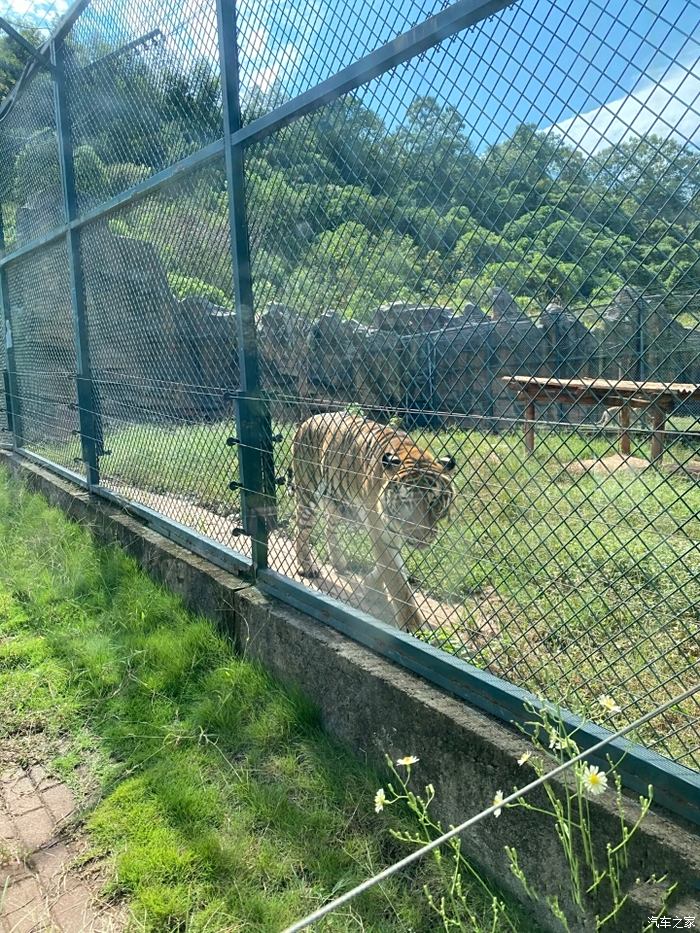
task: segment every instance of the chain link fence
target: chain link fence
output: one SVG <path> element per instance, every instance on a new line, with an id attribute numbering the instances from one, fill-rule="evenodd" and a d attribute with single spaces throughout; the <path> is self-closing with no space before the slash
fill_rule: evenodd
<path id="1" fill-rule="evenodd" d="M 0 271 L 6 332 L 6 393 L 17 449 L 83 478 L 92 491 L 124 502 L 195 550 L 250 573 L 260 585 L 510 719 L 528 690 L 604 726 L 606 694 L 619 709 L 614 724 L 630 721 L 670 696 L 699 670 L 700 408 L 700 4 L 570 3 L 445 2 L 225 3 L 203 0 L 187 4 L 94 0 L 76 5 L 52 36 L 50 61 L 30 64 L 18 92 L 0 109 L 0 188 L 4 242 Z M 643 760 L 692 785 L 700 763 L 698 698 L 671 710 L 637 735 Z"/>

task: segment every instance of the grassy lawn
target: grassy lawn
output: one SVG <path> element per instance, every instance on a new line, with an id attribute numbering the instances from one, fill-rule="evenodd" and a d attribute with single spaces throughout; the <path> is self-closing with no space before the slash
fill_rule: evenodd
<path id="1" fill-rule="evenodd" d="M 0 757 L 25 765 L 48 760 L 50 769 L 72 785 L 82 803 L 93 856 L 108 859 L 108 896 L 128 902 L 133 929 L 160 931 L 277 931 L 407 851 L 389 835 L 389 828 L 418 828 L 399 814 L 374 815 L 373 796 L 382 779 L 323 737 L 314 711 L 303 699 L 281 688 L 256 667 L 233 656 L 230 646 L 207 621 L 187 614 L 177 599 L 152 584 L 120 550 L 98 547 L 86 532 L 0 471 L 0 750 Z M 326 930 L 429 931 L 436 922 L 420 890 L 426 881 L 439 891 L 444 870 L 428 860 L 416 869 L 377 888 L 318 927 Z M 534 925 L 512 909 L 513 929 L 532 930 Z M 472 896 L 476 912 L 487 907 L 484 893 L 476 889 Z"/>
<path id="2" fill-rule="evenodd" d="M 615 450 L 616 437 L 540 429 L 534 455 L 526 457 L 520 433 L 495 434 L 474 430 L 411 433 L 438 452 L 449 451 L 458 459 L 456 507 L 437 542 L 424 552 L 405 550 L 406 563 L 419 589 L 448 605 L 449 625 L 421 636 L 489 670 L 594 719 L 600 714 L 595 698 L 602 692 L 613 692 L 630 719 L 665 698 L 698 658 L 700 583 L 700 485 L 687 475 L 650 468 L 639 474 L 623 471 L 603 477 L 588 473 L 575 476 L 565 468 L 582 459 L 605 456 Z M 227 485 L 237 475 L 235 449 L 224 445 L 232 426 L 218 425 L 136 426 L 113 431 L 106 442 L 113 454 L 102 461 L 105 482 L 176 494 L 207 506 L 237 523 L 238 501 Z M 640 739 L 692 767 L 698 768 L 697 737 L 689 720 L 698 707 L 690 700 L 684 711 L 671 713 L 642 732 Z M 371 568 L 370 546 L 363 528 L 345 527 L 345 545 L 354 565 L 361 571 Z M 289 462 L 293 424 L 276 424 L 283 439 L 276 446 L 276 474 L 283 475 Z M 278 499 L 282 533 L 293 533 L 293 500 L 281 493 Z M 666 453 L 666 464 L 688 460 L 695 451 L 676 443 Z M 493 632 L 475 651 L 469 635 L 486 622 Z M 648 457 L 648 442 L 634 441 L 632 454 Z M 325 553 L 323 537 L 319 532 L 316 547 Z"/>

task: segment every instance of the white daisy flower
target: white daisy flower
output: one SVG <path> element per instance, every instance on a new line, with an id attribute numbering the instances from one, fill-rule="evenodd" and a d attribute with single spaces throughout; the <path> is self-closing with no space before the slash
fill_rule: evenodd
<path id="1" fill-rule="evenodd" d="M 529 751 L 525 751 L 519 758 L 517 762 L 518 766 L 522 766 L 532 757 L 532 753 Z"/>
<path id="2" fill-rule="evenodd" d="M 503 802 L 504 796 L 501 790 L 498 790 L 494 796 L 492 804 L 493 805 L 500 805 Z M 498 818 L 501 814 L 502 810 L 503 809 L 499 806 L 494 812 L 494 816 Z"/>
<path id="3" fill-rule="evenodd" d="M 418 762 L 420 760 L 416 756 L 410 755 L 396 760 L 396 764 L 408 767 Z"/>
<path id="4" fill-rule="evenodd" d="M 375 808 L 375 812 L 378 813 L 382 811 L 384 807 L 386 800 L 385 789 L 381 788 L 376 792 L 374 800 Z"/>
<path id="5" fill-rule="evenodd" d="M 621 712 L 621 708 L 609 694 L 602 694 L 597 697 L 598 703 L 611 715 L 613 715 Z"/>
<path id="6" fill-rule="evenodd" d="M 554 750 L 560 751 L 565 749 L 567 744 L 566 739 L 562 739 L 555 731 L 550 733 L 549 749 Z"/>
<path id="7" fill-rule="evenodd" d="M 605 792 L 607 788 L 608 782 L 606 773 L 601 771 L 599 767 L 586 765 L 583 770 L 582 775 L 582 781 L 585 791 L 591 796 L 597 796 Z"/>

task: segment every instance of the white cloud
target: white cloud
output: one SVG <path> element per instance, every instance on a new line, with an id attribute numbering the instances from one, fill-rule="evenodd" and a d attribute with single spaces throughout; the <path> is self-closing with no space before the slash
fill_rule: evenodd
<path id="1" fill-rule="evenodd" d="M 268 34 L 266 30 L 262 29 L 258 29 L 245 36 L 240 42 L 240 54 L 242 58 L 250 58 L 261 55 L 266 48 L 268 40 Z"/>
<path id="2" fill-rule="evenodd" d="M 657 81 L 644 80 L 628 95 L 607 103 L 603 106 L 554 125 L 550 130 L 564 135 L 567 141 L 590 154 L 622 141 L 628 136 L 654 133 L 663 138 L 672 137 L 700 145 L 700 59 L 688 66 L 676 65 Z"/>
<path id="3" fill-rule="evenodd" d="M 296 62 L 300 51 L 291 43 L 275 50 L 271 48 L 269 32 L 263 27 L 255 29 L 242 31 L 239 35 L 239 57 L 245 82 L 250 87 L 255 87 L 265 92 L 271 89 L 281 74 L 284 75 Z M 270 64 L 264 64 L 272 60 Z"/>
<path id="4" fill-rule="evenodd" d="M 31 26 L 39 28 L 46 28 L 52 24 L 65 13 L 69 6 L 68 0 L 0 0 L 0 15 L 14 25 Z"/>
<path id="5" fill-rule="evenodd" d="M 269 91 L 280 77 L 284 77 L 294 66 L 299 56 L 299 51 L 294 45 L 288 44 L 275 54 L 275 60 L 273 64 L 265 67 L 253 70 L 250 74 L 248 83 L 264 92 Z"/>

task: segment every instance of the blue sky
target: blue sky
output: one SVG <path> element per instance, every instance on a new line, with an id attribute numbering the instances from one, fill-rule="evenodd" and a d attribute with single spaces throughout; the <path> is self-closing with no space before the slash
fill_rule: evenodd
<path id="1" fill-rule="evenodd" d="M 556 127 L 573 143 L 591 152 L 632 132 L 654 131 L 700 142 L 700 4 L 681 0 L 620 0 L 609 2 L 578 0 L 523 0 L 458 39 L 433 51 L 415 66 L 375 81 L 359 95 L 391 124 L 401 120 L 406 107 L 417 94 L 433 93 L 440 101 L 452 103 L 463 116 L 477 149 L 510 134 L 521 121 L 533 122 L 542 128 Z M 393 0 L 345 0 L 274 3 L 269 0 L 241 0 L 241 39 L 248 48 L 246 78 L 267 88 L 277 79 L 293 94 L 302 91 L 421 19 L 421 9 L 436 13 L 441 3 L 423 4 Z"/>
<path id="2" fill-rule="evenodd" d="M 399 124 L 415 95 L 430 93 L 460 110 L 477 150 L 510 134 L 523 120 L 562 133 L 569 141 L 590 153 L 633 132 L 654 132 L 700 143 L 700 0 L 523 0 L 462 36 L 428 53 L 422 60 L 376 80 L 357 93 L 391 125 Z M 292 95 L 298 94 L 440 9 L 442 0 L 238 0 L 243 87 L 268 89 L 277 81 Z M 213 0 L 179 0 L 170 4 L 156 0 L 93 0 L 93 15 L 111 17 L 117 9 L 122 23 L 132 24 L 133 38 L 158 25 L 166 35 L 175 22 L 191 21 L 191 51 L 210 56 L 214 53 L 212 30 L 201 28 L 205 20 L 212 26 Z M 68 4 L 63 0 L 0 0 L 0 13 L 15 22 L 45 22 L 52 12 L 63 13 Z"/>
<path id="3" fill-rule="evenodd" d="M 0 0 L 0 15 L 12 23 L 19 25 L 30 25 L 44 29 L 52 24 L 57 16 L 62 15 L 68 7 L 66 0 Z"/>

